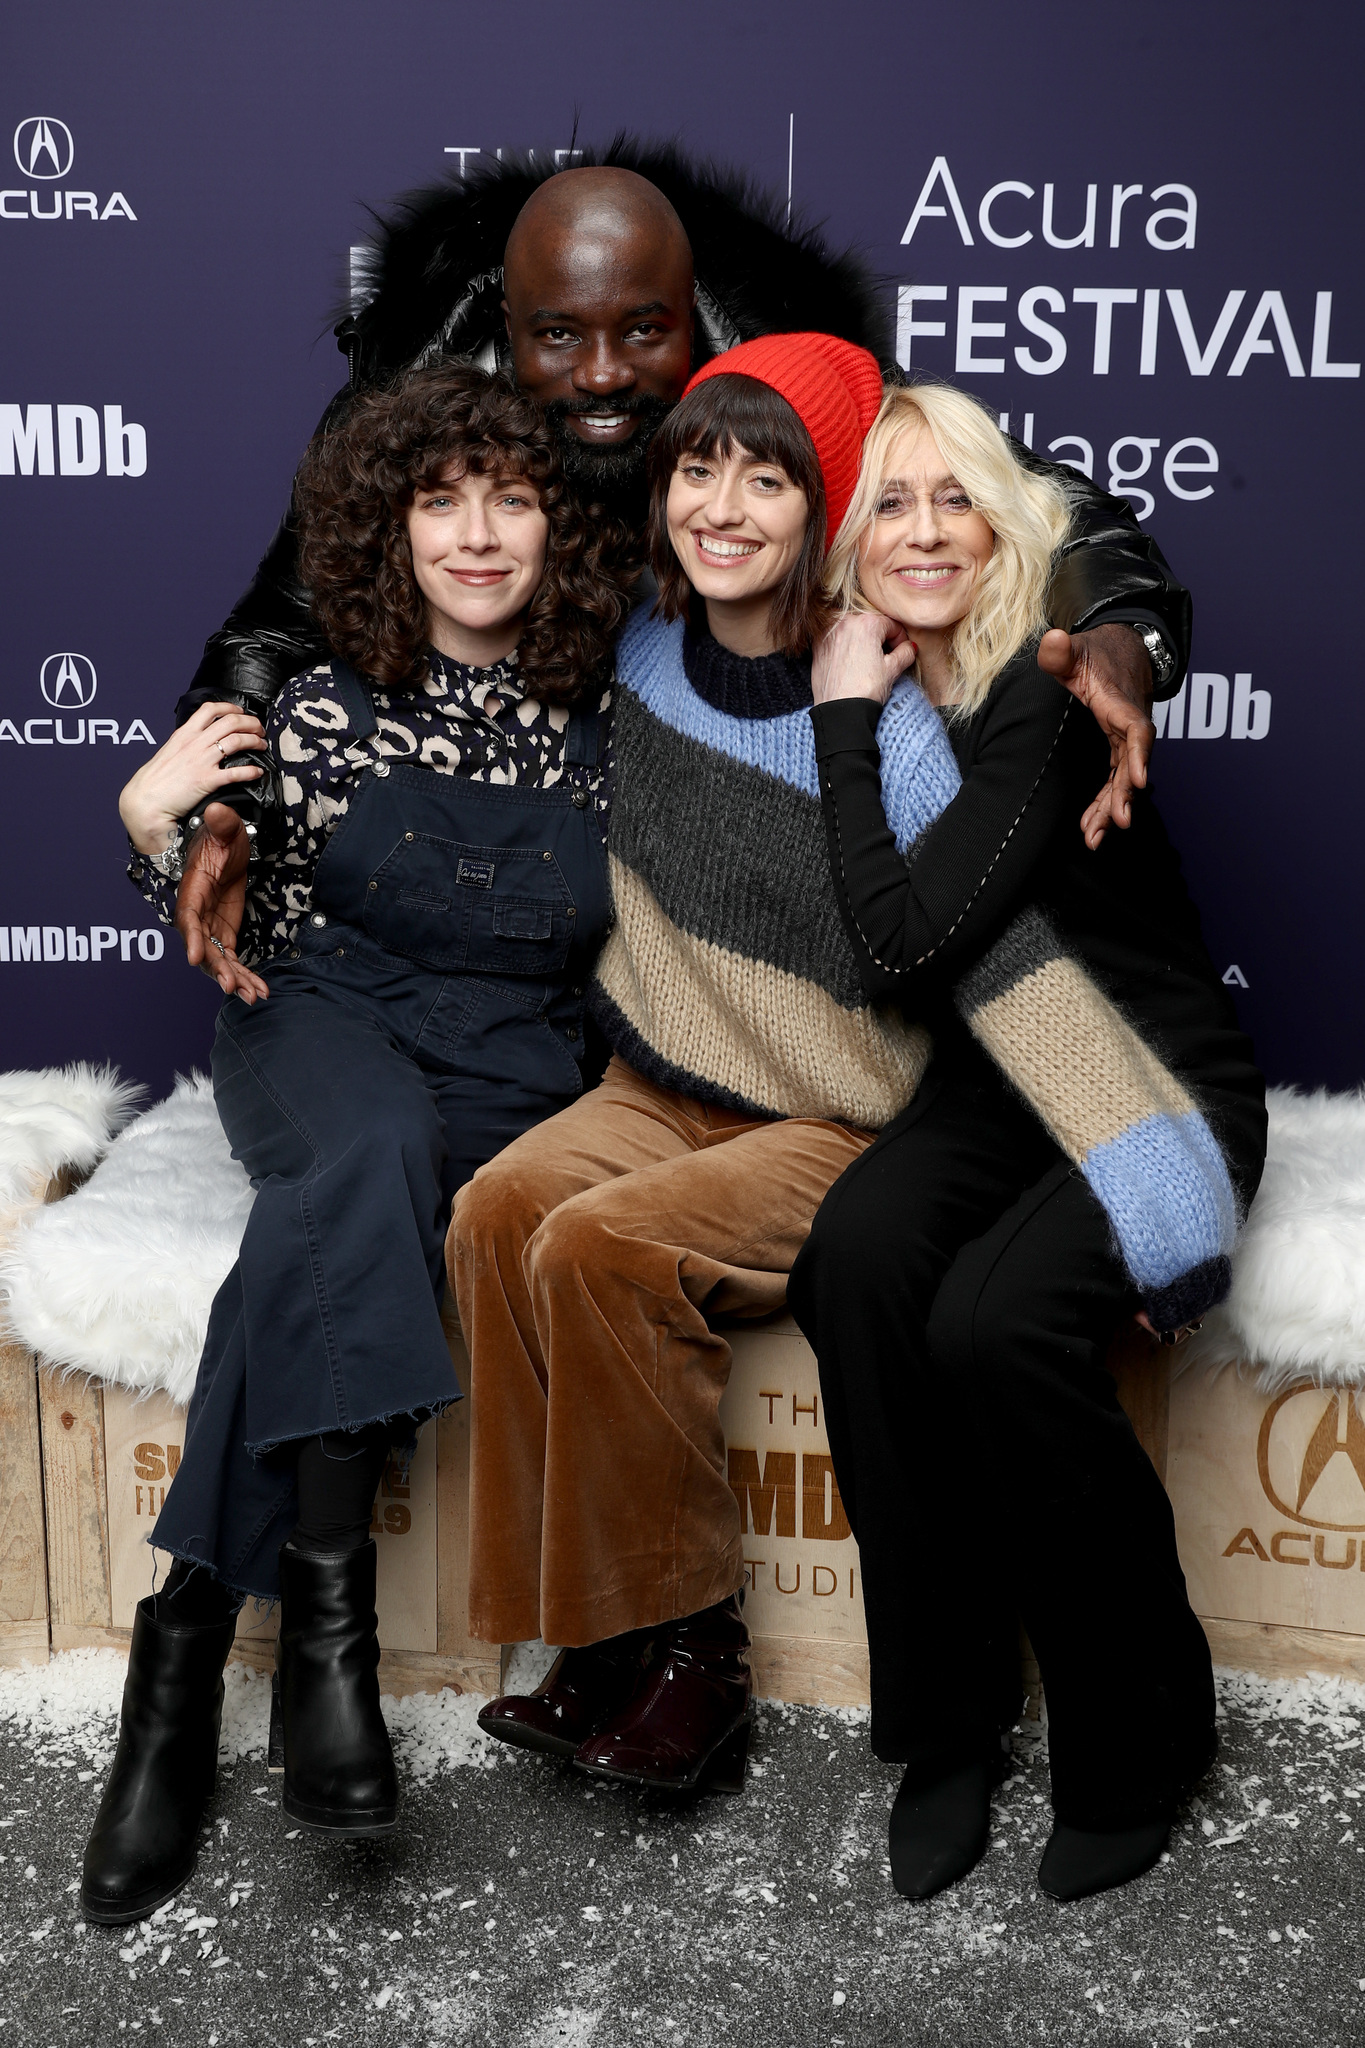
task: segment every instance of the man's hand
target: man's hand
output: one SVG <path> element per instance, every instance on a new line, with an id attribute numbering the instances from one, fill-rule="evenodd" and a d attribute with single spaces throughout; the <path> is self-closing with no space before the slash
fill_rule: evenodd
<path id="1" fill-rule="evenodd" d="M 815 645 L 812 664 L 812 694 L 816 704 L 849 697 L 864 697 L 885 704 L 897 679 L 914 663 L 917 650 L 902 626 L 876 611 L 856 611 L 843 614 Z"/>
<path id="2" fill-rule="evenodd" d="M 226 804 L 210 804 L 207 809 L 203 828 L 195 836 L 186 855 L 184 874 L 178 892 L 175 922 L 185 944 L 188 961 L 214 979 L 227 995 L 238 994 L 249 1005 L 270 994 L 266 983 L 238 960 L 235 948 L 244 913 L 250 841 L 242 819 Z"/>
<path id="3" fill-rule="evenodd" d="M 1125 829 L 1130 824 L 1132 792 L 1145 787 L 1155 731 L 1150 714 L 1152 687 L 1149 657 L 1138 635 L 1123 623 L 1109 623 L 1072 635 L 1056 629 L 1044 634 L 1037 657 L 1039 666 L 1056 677 L 1094 715 L 1110 744 L 1111 776 L 1080 821 L 1086 844 L 1093 851 L 1100 846 L 1111 822 Z"/>

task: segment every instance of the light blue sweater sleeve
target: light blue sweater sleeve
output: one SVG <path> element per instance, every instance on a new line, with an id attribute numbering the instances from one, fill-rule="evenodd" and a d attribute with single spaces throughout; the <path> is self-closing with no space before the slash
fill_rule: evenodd
<path id="1" fill-rule="evenodd" d="M 961 776 L 940 716 L 917 683 L 904 677 L 894 687 L 877 727 L 883 807 L 899 853 L 904 855 L 945 810 L 961 786 Z"/>

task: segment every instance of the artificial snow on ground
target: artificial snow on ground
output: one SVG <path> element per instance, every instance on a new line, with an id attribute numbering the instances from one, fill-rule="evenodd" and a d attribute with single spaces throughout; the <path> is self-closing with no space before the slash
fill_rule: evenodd
<path id="1" fill-rule="evenodd" d="M 264 1767 L 269 1686 L 241 1665 L 229 1667 L 220 1777 L 196 1876 L 178 1899 L 140 1927 L 86 1928 L 76 1906 L 80 1857 L 113 1746 L 124 1665 L 117 1652 L 84 1650 L 0 1674 L 0 2045 L 89 2048 L 138 2036 L 176 2044 L 473 2044 L 490 2048 L 634 2048 L 644 2043 L 760 2048 L 1134 2044 L 1181 2048 L 1215 2040 L 1271 2048 L 1353 2048 L 1365 2038 L 1365 1687 L 1327 1678 L 1280 1682 L 1221 1672 L 1223 1754 L 1178 1825 L 1169 1857 L 1145 1879 L 1103 1898 L 1060 1908 L 1037 1892 L 1033 1874 L 1049 1827 L 1045 1733 L 1024 1723 L 1015 1735 L 1015 1773 L 999 1791 L 989 1855 L 963 1884 L 925 1905 L 899 1900 L 890 1884 L 884 1829 L 898 1774 L 870 1757 L 862 1713 L 760 1705 L 746 1794 L 677 1802 L 620 1791 L 482 1736 L 474 1697 L 446 1693 L 385 1702 L 406 1790 L 399 1832 L 379 1846 L 337 1845 L 289 1825 Z M 1116 1767 L 1142 1740 L 1141 1701 L 1115 1730 Z M 511 1683 L 533 1685 L 547 1656 L 520 1652 Z"/>

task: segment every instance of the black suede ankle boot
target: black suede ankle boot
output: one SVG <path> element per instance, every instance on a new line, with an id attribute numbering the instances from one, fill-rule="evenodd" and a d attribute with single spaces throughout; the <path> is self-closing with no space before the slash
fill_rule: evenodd
<path id="1" fill-rule="evenodd" d="M 398 1787 L 392 1750 L 380 1707 L 375 1596 L 377 1555 L 373 1539 L 356 1550 L 328 1555 L 302 1551 L 287 1542 L 280 1551 L 281 1615 L 272 1706 L 272 1748 L 282 1733 L 284 1774 L 284 1812 L 312 1828 L 344 1835 L 372 1834 L 393 1828 L 397 1817 Z"/>
<path id="2" fill-rule="evenodd" d="M 1167 1815 L 1124 1829 L 1094 1831 L 1077 1829 L 1059 1821 L 1055 1825 L 1039 1866 L 1038 1881 L 1041 1890 L 1060 1902 L 1070 1902 L 1123 1885 L 1152 1868 L 1168 1845 L 1172 1816 Z"/>
<path id="3" fill-rule="evenodd" d="M 980 1861 L 988 1842 L 991 1794 L 1005 1774 L 1004 1752 L 998 1757 L 946 1765 L 940 1772 L 921 1765 L 908 1766 L 890 1816 L 889 1849 L 894 1888 L 903 1897 L 926 1900 L 961 1879 Z"/>
<path id="4" fill-rule="evenodd" d="M 157 1620 L 154 1597 L 147 1597 L 136 1609 L 116 1752 L 84 1858 L 80 1905 L 85 1920 L 98 1925 L 119 1925 L 144 1918 L 188 1883 L 196 1865 L 201 1820 L 215 1781 L 223 1695 L 223 1670 L 235 1635 L 236 1617 L 205 1627 L 180 1626 Z"/>

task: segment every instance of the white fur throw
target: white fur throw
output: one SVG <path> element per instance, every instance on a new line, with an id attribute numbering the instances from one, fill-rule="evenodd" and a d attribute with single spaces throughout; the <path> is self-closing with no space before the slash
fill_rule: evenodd
<path id="1" fill-rule="evenodd" d="M 27 1215 L 0 1257 L 0 1287 L 9 1293 L 4 1315 L 14 1336 L 46 1361 L 84 1371 L 134 1390 L 165 1390 L 175 1402 L 186 1402 L 193 1387 L 213 1297 L 236 1257 L 253 1196 L 247 1174 L 231 1156 L 207 1079 L 197 1075 L 178 1081 L 172 1096 L 135 1120 L 117 1139 L 90 1179 L 67 1198 Z"/>
<path id="2" fill-rule="evenodd" d="M 162 1390 L 184 1403 L 192 1390 L 212 1299 L 236 1256 L 253 1195 L 245 1172 L 231 1157 L 207 1079 L 180 1080 L 170 1098 L 128 1125 L 86 1184 L 62 1201 L 23 1215 L 12 1244 L 0 1255 L 0 1288 L 9 1291 L 6 1318 L 15 1337 L 44 1358 L 135 1389 Z M 1207 1318 L 1202 1333 L 1177 1354 L 1181 1366 L 1247 1366 L 1269 1392 L 1300 1376 L 1329 1384 L 1365 1385 L 1365 1093 L 1300 1095 L 1280 1088 L 1269 1094 L 1270 1138 L 1265 1174 L 1235 1255 L 1230 1299 Z M 109 1116 L 127 1112 L 109 1071 L 75 1069 L 110 1105 Z M 0 1076 L 0 1107 L 8 1085 L 42 1077 Z"/>
<path id="3" fill-rule="evenodd" d="M 42 1200 L 51 1181 L 64 1170 L 83 1178 L 103 1155 L 116 1132 L 128 1122 L 143 1091 L 138 1085 L 121 1082 L 114 1067 L 80 1063 L 62 1068 L 0 1074 L 0 1230 L 9 1225 L 11 1211 Z"/>
<path id="4" fill-rule="evenodd" d="M 1182 1366 L 1247 1366 L 1267 1393 L 1303 1377 L 1324 1385 L 1365 1385 L 1365 1092 L 1299 1094 L 1289 1089 L 1269 1090 L 1269 1149 L 1264 1175 L 1234 1257 L 1232 1289 L 1227 1302 L 1207 1317 L 1203 1331 L 1178 1353 Z"/>

